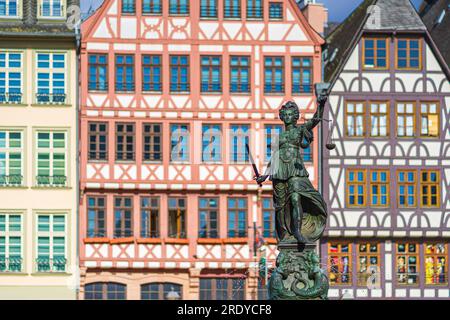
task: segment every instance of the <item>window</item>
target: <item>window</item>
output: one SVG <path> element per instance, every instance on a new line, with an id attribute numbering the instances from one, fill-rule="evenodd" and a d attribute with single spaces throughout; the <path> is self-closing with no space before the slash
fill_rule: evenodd
<path id="1" fill-rule="evenodd" d="M 37 272 L 65 272 L 67 263 L 66 250 L 66 216 L 58 214 L 39 214 L 37 217 L 37 258 L 36 260 Z"/>
<path id="2" fill-rule="evenodd" d="M 150 283 L 141 285 L 141 300 L 182 300 L 182 286 L 178 284 L 172 283 Z"/>
<path id="3" fill-rule="evenodd" d="M 240 19 L 241 17 L 241 1 L 243 0 L 224 0 L 224 18 L 233 19 Z"/>
<path id="4" fill-rule="evenodd" d="M 397 132 L 397 137 L 413 137 L 415 134 L 415 118 L 414 103 L 410 102 L 400 102 L 396 104 Z"/>
<path id="5" fill-rule="evenodd" d="M 169 5 L 170 3 L 169 13 L 172 15 L 188 15 L 189 13 L 189 0 L 170 0 Z"/>
<path id="6" fill-rule="evenodd" d="M 370 188 L 371 206 L 376 207 L 389 207 L 389 186 L 390 182 L 389 175 L 389 171 L 385 170 L 371 170 L 370 173 Z"/>
<path id="7" fill-rule="evenodd" d="M 208 124 L 202 126 L 202 162 L 217 162 L 221 161 L 221 142 L 222 134 L 221 125 L 217 124 Z"/>
<path id="8" fill-rule="evenodd" d="M 144 124 L 143 127 L 144 132 L 143 133 L 143 161 L 159 162 L 163 161 L 162 160 L 162 124 Z"/>
<path id="9" fill-rule="evenodd" d="M 397 60 L 397 69 L 411 69 L 416 70 L 421 69 L 421 40 L 417 39 L 397 39 L 397 52 L 396 56 Z"/>
<path id="10" fill-rule="evenodd" d="M 283 18 L 283 3 L 281 2 L 270 2 L 269 5 L 269 19 L 276 20 L 282 20 Z"/>
<path id="11" fill-rule="evenodd" d="M 364 53 L 363 58 L 363 64 L 365 69 L 387 69 L 388 65 L 388 39 L 384 38 L 381 39 L 377 38 L 367 38 L 363 40 L 363 49 Z"/>
<path id="12" fill-rule="evenodd" d="M 187 201 L 186 198 L 168 198 L 169 218 L 169 231 L 168 238 L 186 238 L 186 205 Z"/>
<path id="13" fill-rule="evenodd" d="M 262 19 L 263 17 L 263 0 L 247 0 L 247 18 L 254 19 Z"/>
<path id="14" fill-rule="evenodd" d="M 136 5 L 135 0 L 122 0 L 122 13 L 125 14 L 135 14 L 136 10 Z"/>
<path id="15" fill-rule="evenodd" d="M 398 185 L 399 197 L 398 199 L 399 203 L 399 207 L 416 207 L 416 171 L 405 171 L 403 170 L 398 172 L 398 182 L 397 180 Z"/>
<path id="16" fill-rule="evenodd" d="M 88 204 L 87 213 L 87 237 L 89 238 L 106 237 L 106 198 L 99 196 L 89 196 L 87 200 Z"/>
<path id="17" fill-rule="evenodd" d="M 230 65 L 230 91 L 233 93 L 250 93 L 250 58 L 246 56 L 231 56 Z"/>
<path id="18" fill-rule="evenodd" d="M 143 14 L 151 14 L 158 15 L 162 14 L 162 1 L 164 0 L 143 0 L 142 5 L 142 10 Z"/>
<path id="19" fill-rule="evenodd" d="M 404 243 L 406 244 L 397 244 L 397 253 L 396 257 L 397 269 L 397 283 L 400 285 L 419 285 L 419 262 L 418 264 L 419 257 L 418 244 Z"/>
<path id="20" fill-rule="evenodd" d="M 199 198 L 199 238 L 218 238 L 219 236 L 218 218 L 219 212 L 219 203 L 218 205 L 219 199 L 217 198 Z"/>
<path id="21" fill-rule="evenodd" d="M 115 85 L 116 92 L 134 92 L 135 88 L 134 69 L 134 55 L 116 55 L 116 86 Z"/>
<path id="22" fill-rule="evenodd" d="M 0 51 L 0 104 L 7 103 L 22 103 L 22 53 L 14 52 L 4 52 Z"/>
<path id="23" fill-rule="evenodd" d="M 263 237 L 266 238 L 274 238 L 276 237 L 275 230 L 275 210 L 273 204 L 273 199 L 268 197 L 264 197 L 262 202 L 263 208 L 262 212 L 263 216 L 262 223 L 263 221 Z"/>
<path id="24" fill-rule="evenodd" d="M 66 87 L 65 74 L 67 73 L 66 66 L 66 55 L 63 53 L 37 53 L 37 102 L 44 104 L 62 104 L 66 102 Z"/>
<path id="25" fill-rule="evenodd" d="M 159 211 L 160 205 L 158 197 L 141 197 L 141 238 L 160 238 L 159 227 Z"/>
<path id="26" fill-rule="evenodd" d="M 313 155 L 311 145 L 308 146 L 308 147 L 304 149 L 302 147 L 301 151 L 303 158 L 304 162 L 312 162 L 313 160 Z"/>
<path id="27" fill-rule="evenodd" d="M 88 122 L 89 130 L 89 151 L 88 155 L 90 160 L 108 160 L 108 123 L 98 123 Z"/>
<path id="28" fill-rule="evenodd" d="M 135 123 L 116 123 L 116 160 L 121 161 L 135 161 Z"/>
<path id="29" fill-rule="evenodd" d="M 246 198 L 228 198 L 228 238 L 237 238 L 241 237 L 242 238 L 247 237 L 247 223 L 248 207 Z"/>
<path id="30" fill-rule="evenodd" d="M 122 238 L 129 237 L 133 236 L 133 226 L 132 222 L 133 208 L 132 201 L 133 203 L 133 197 L 114 197 L 114 238 Z"/>
<path id="31" fill-rule="evenodd" d="M 170 92 L 189 92 L 190 88 L 189 79 L 189 56 L 170 56 Z"/>
<path id="32" fill-rule="evenodd" d="M 265 159 L 267 163 L 271 158 L 273 154 L 273 152 L 277 151 L 279 147 L 278 143 L 278 138 L 279 136 L 282 132 L 282 126 L 280 125 L 265 125 Z"/>
<path id="33" fill-rule="evenodd" d="M 0 214 L 0 273 L 5 272 L 22 272 L 23 252 L 22 245 L 23 235 L 22 216 L 17 214 Z"/>
<path id="34" fill-rule="evenodd" d="M 448 264 L 447 259 L 448 256 L 447 245 L 443 243 L 431 244 L 427 243 L 429 244 L 425 244 L 425 285 L 448 285 L 448 273 L 447 268 Z"/>
<path id="35" fill-rule="evenodd" d="M 294 57 L 292 60 L 292 93 L 312 93 L 313 76 L 312 71 L 312 59 L 308 58 Z"/>
<path id="36" fill-rule="evenodd" d="M 200 278 L 200 300 L 244 300 L 245 294 L 245 278 Z"/>
<path id="37" fill-rule="evenodd" d="M 22 132 L 16 131 L 12 131 L 0 130 L 0 186 L 15 186 L 22 185 L 23 181 L 23 164 L 22 157 L 24 145 L 23 144 Z"/>
<path id="38" fill-rule="evenodd" d="M 143 76 L 143 85 L 142 90 L 145 92 L 162 92 L 162 57 L 159 55 L 142 55 L 143 70 L 142 68 Z"/>
<path id="39" fill-rule="evenodd" d="M 203 18 L 217 18 L 218 15 L 217 0 L 201 0 L 200 17 Z"/>
<path id="40" fill-rule="evenodd" d="M 118 283 L 108 282 L 101 283 L 100 281 L 96 283 L 89 283 L 85 285 L 85 300 L 126 300 L 126 285 Z"/>
<path id="41" fill-rule="evenodd" d="M 357 285 L 361 287 L 366 287 L 369 285 L 368 281 L 373 274 L 381 274 L 380 263 L 380 254 L 379 245 L 376 243 L 365 243 L 363 244 L 357 244 L 358 252 L 357 251 L 358 257 L 357 256 L 358 266 L 358 281 Z M 376 284 L 374 283 L 370 283 L 371 285 Z"/>
<path id="42" fill-rule="evenodd" d="M 366 202 L 366 172 L 363 170 L 347 170 L 347 203 L 349 207 L 361 207 L 365 206 Z"/>
<path id="43" fill-rule="evenodd" d="M 104 91 L 102 92 L 108 91 L 108 54 L 89 54 L 88 61 L 89 59 L 89 80 L 88 87 L 90 91 Z"/>
<path id="44" fill-rule="evenodd" d="M 421 125 L 421 137 L 439 137 L 439 119 L 438 104 L 434 102 L 422 102 L 421 105 L 420 115 Z"/>
<path id="45" fill-rule="evenodd" d="M 201 56 L 201 92 L 221 92 L 222 90 L 221 60 L 221 56 Z"/>
<path id="46" fill-rule="evenodd" d="M 440 184 L 439 171 L 435 170 L 424 170 L 420 172 L 421 176 L 420 186 L 421 190 L 421 207 L 431 207 L 436 208 L 440 207 Z"/>
<path id="47" fill-rule="evenodd" d="M 265 78 L 264 93 L 284 93 L 284 57 L 265 57 Z"/>
<path id="48" fill-rule="evenodd" d="M 40 17 L 49 18 L 62 18 L 64 14 L 63 10 L 64 6 L 64 0 L 40 0 L 39 15 Z"/>
<path id="49" fill-rule="evenodd" d="M 231 125 L 231 135 L 230 139 L 231 143 L 230 149 L 231 153 L 230 157 L 232 162 L 237 163 L 243 163 L 241 162 L 247 163 L 249 160 L 249 155 L 246 148 L 246 145 L 249 145 L 250 134 L 249 131 L 250 129 L 248 125 Z"/>
<path id="50" fill-rule="evenodd" d="M 184 124 L 171 124 L 171 161 L 175 162 L 184 161 L 189 161 L 189 126 Z"/>
<path id="51" fill-rule="evenodd" d="M 352 257 L 350 244 L 329 244 L 328 250 L 329 264 L 329 280 L 331 285 L 352 285 L 352 280 L 351 276 L 352 274 L 351 268 L 352 262 Z"/>
<path id="52" fill-rule="evenodd" d="M 37 174 L 36 181 L 38 186 L 57 186 L 61 187 L 67 185 L 67 175 L 68 169 L 66 165 L 67 153 L 66 132 L 37 132 Z"/>
<path id="53" fill-rule="evenodd" d="M 365 134 L 365 123 L 364 118 L 365 120 L 364 103 L 362 102 L 347 102 L 345 112 L 345 121 L 346 121 L 345 125 L 346 137 L 363 137 Z"/>
<path id="54" fill-rule="evenodd" d="M 389 129 L 388 112 L 388 104 L 385 102 L 370 102 L 370 133 L 371 137 L 384 137 L 388 136 L 389 132 L 388 127 Z"/>
<path id="55" fill-rule="evenodd" d="M 21 0 L 0 0 L 0 17 L 18 17 L 19 15 L 19 1 Z"/>

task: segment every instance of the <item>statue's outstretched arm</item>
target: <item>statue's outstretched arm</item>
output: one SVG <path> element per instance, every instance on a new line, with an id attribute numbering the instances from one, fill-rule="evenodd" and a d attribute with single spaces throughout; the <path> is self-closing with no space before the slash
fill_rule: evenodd
<path id="1" fill-rule="evenodd" d="M 310 131 L 320 123 L 322 119 L 327 98 L 322 96 L 319 96 L 318 101 L 318 106 L 316 111 L 312 119 L 311 119 L 305 123 L 305 128 L 309 131 Z"/>

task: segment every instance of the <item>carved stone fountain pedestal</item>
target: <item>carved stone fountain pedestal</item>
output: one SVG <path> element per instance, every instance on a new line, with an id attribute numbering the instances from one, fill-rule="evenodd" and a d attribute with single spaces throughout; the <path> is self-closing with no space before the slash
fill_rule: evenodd
<path id="1" fill-rule="evenodd" d="M 278 247 L 279 253 L 276 263 L 276 268 L 273 272 L 269 281 L 269 296 L 271 300 L 327 300 L 329 286 L 327 277 L 320 268 L 320 260 L 315 252 L 316 244 L 280 243 Z"/>

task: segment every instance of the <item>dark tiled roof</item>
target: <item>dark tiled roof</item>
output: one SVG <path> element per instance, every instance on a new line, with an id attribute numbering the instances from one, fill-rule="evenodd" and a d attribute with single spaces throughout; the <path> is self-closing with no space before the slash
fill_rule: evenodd
<path id="1" fill-rule="evenodd" d="M 5 36 L 18 37 L 24 36 L 28 37 L 51 36 L 55 38 L 60 37 L 75 37 L 75 31 L 68 28 L 66 24 L 66 20 L 60 21 L 38 21 L 37 16 L 39 0 L 25 0 L 22 7 L 23 13 L 23 17 L 21 20 L 3 21 L 0 22 L 0 37 L 7 37 Z M 80 6 L 80 0 L 67 0 L 67 9 L 72 5 Z M 72 14 L 67 11 L 68 18 Z"/>
<path id="2" fill-rule="evenodd" d="M 426 28 L 418 14 L 409 0 L 364 0 L 350 15 L 343 23 L 328 35 L 326 50 L 327 54 L 324 78 L 326 82 L 332 82 L 340 71 L 345 61 L 352 51 L 364 31 L 370 32 L 375 30 L 388 31 L 420 31 L 425 32 Z"/>
<path id="3" fill-rule="evenodd" d="M 450 7 L 450 0 L 428 0 L 423 3 L 420 9 L 419 13 L 422 18 L 439 50 L 446 61 L 447 65 L 450 66 Z M 445 13 L 442 21 L 438 24 L 438 20 L 443 13 Z"/>

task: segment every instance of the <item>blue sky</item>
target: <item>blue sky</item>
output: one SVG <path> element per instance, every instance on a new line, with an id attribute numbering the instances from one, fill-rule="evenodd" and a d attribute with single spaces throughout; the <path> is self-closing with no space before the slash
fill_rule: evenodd
<path id="1" fill-rule="evenodd" d="M 339 22 L 346 18 L 352 10 L 362 2 L 362 0 L 318 0 L 318 2 L 324 3 L 327 8 L 329 9 L 330 21 L 335 21 Z M 104 0 L 81 0 L 82 13 L 86 13 L 91 5 L 94 9 L 98 7 Z M 421 0 L 413 0 L 413 3 L 417 6 L 423 1 Z"/>

